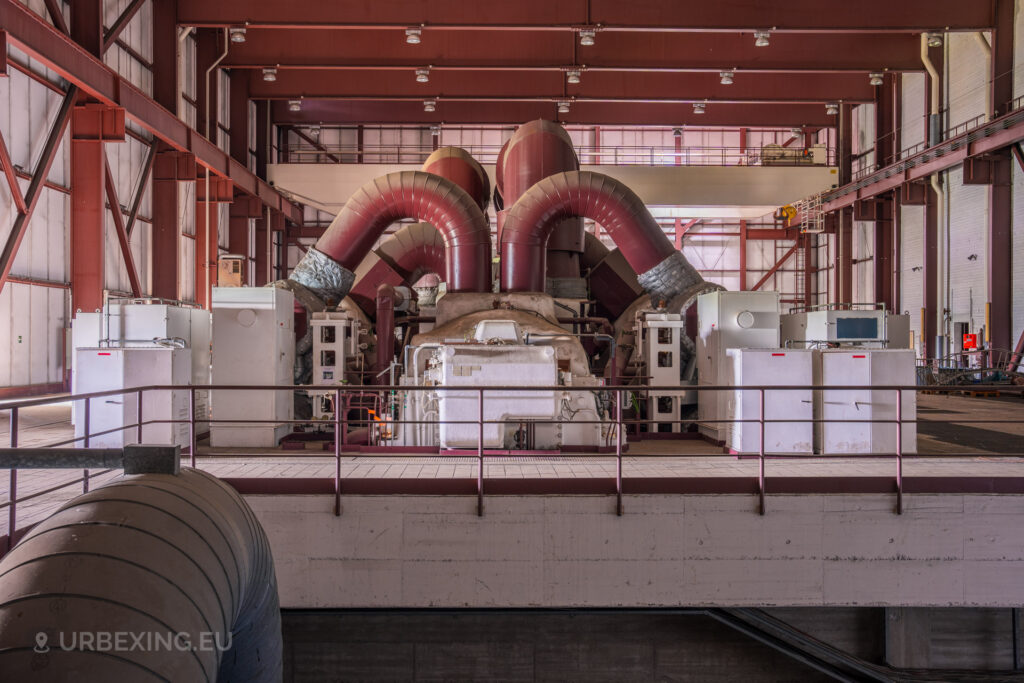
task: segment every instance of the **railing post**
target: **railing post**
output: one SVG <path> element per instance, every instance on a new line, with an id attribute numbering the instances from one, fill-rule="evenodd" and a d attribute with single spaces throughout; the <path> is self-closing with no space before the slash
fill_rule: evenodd
<path id="1" fill-rule="evenodd" d="M 897 490 L 897 499 L 896 512 L 901 515 L 903 512 L 903 481 L 902 424 L 902 389 L 896 389 L 896 448 L 897 470 L 896 478 Z"/>
<path id="2" fill-rule="evenodd" d="M 759 391 L 759 422 L 760 426 L 759 441 L 759 474 L 758 478 L 759 486 L 759 514 L 763 516 L 766 512 L 765 493 L 765 391 L 763 387 Z"/>
<path id="3" fill-rule="evenodd" d="M 478 516 L 483 516 L 484 468 L 484 390 L 479 388 L 478 393 L 478 477 L 477 481 L 478 495 L 477 508 Z"/>
<path id="4" fill-rule="evenodd" d="M 137 443 L 142 444 L 143 442 L 143 390 L 140 388 L 137 392 Z"/>
<path id="5" fill-rule="evenodd" d="M 91 399 L 86 397 L 85 402 L 84 446 L 86 448 L 90 448 L 91 416 Z M 89 472 L 87 469 L 83 471 L 83 494 L 88 492 L 89 488 Z"/>
<path id="6" fill-rule="evenodd" d="M 335 516 L 340 516 L 341 512 L 341 457 L 342 429 L 341 417 L 343 410 L 341 400 L 341 389 L 336 389 L 334 393 L 334 453 L 336 462 L 335 483 L 335 497 L 334 512 Z"/>
<path id="7" fill-rule="evenodd" d="M 190 453 L 190 466 L 194 469 L 196 466 L 197 434 L 196 417 L 196 388 L 190 387 L 189 409 L 190 443 L 189 449 Z"/>
<path id="8" fill-rule="evenodd" d="M 618 516 L 623 516 L 623 499 L 622 495 L 623 491 L 622 476 L 622 434 L 623 430 L 622 407 L 622 390 L 617 388 L 616 393 L 616 496 L 617 500 L 616 505 L 616 512 Z"/>
<path id="9" fill-rule="evenodd" d="M 13 468 L 10 471 L 8 530 L 6 551 L 10 551 L 14 545 L 14 537 L 16 526 L 17 484 L 17 469 Z M 10 430 L 9 435 L 11 448 L 16 448 L 18 445 L 18 427 L 19 419 L 17 407 L 12 407 L 10 415 Z"/>

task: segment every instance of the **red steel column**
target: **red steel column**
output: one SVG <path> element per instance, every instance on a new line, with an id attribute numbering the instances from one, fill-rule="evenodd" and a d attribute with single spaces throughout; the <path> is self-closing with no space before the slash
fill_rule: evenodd
<path id="1" fill-rule="evenodd" d="M 91 312 L 102 308 L 104 281 L 104 210 L 104 153 L 102 135 L 93 130 L 83 130 L 83 119 L 73 115 L 71 125 L 71 233 L 70 246 L 72 311 Z M 71 29 L 73 39 L 95 55 L 100 56 L 102 48 L 102 0 L 83 0 L 72 5 Z M 95 139 L 77 139 L 81 136 Z"/>
<path id="2" fill-rule="evenodd" d="M 990 192 L 988 272 L 988 288 L 989 298 L 986 335 L 992 350 L 1010 350 L 1015 337 L 1012 332 L 1012 301 L 1014 287 L 1012 281 L 1012 188 L 1011 161 L 1009 153 L 1004 150 L 993 162 L 993 180 Z M 1014 39 L 1014 0 L 995 0 L 996 29 L 993 33 L 992 58 L 992 105 L 996 116 L 1006 113 L 1013 95 Z M 991 354 L 990 361 L 995 361 L 995 354 Z"/>
<path id="3" fill-rule="evenodd" d="M 207 224 L 207 202 L 198 199 L 195 204 L 196 215 L 195 226 L 196 233 L 195 242 L 195 299 L 197 304 L 204 308 L 210 308 L 212 288 L 217 285 L 218 239 L 219 205 L 211 200 L 209 204 L 209 224 Z M 198 179 L 197 186 L 204 183 L 205 179 Z"/>
<path id="4" fill-rule="evenodd" d="M 178 182 L 175 178 L 163 179 L 154 171 L 151 199 L 152 207 L 152 296 L 174 300 L 179 299 L 180 254 L 180 236 Z M 172 112 L 177 112 L 178 102 L 177 58 L 178 42 L 176 34 L 176 0 L 159 0 L 153 3 L 153 97 L 158 103 Z M 160 155 L 173 154 L 173 148 L 163 142 L 157 142 L 158 166 Z"/>
<path id="5" fill-rule="evenodd" d="M 853 221 L 852 209 L 846 208 L 839 211 L 835 241 L 836 264 L 835 272 L 834 303 L 849 302 L 851 298 L 852 282 L 852 241 Z M 852 117 L 853 105 L 843 104 L 841 108 L 839 127 L 837 132 L 839 143 L 839 162 L 838 173 L 840 186 L 852 181 Z"/>

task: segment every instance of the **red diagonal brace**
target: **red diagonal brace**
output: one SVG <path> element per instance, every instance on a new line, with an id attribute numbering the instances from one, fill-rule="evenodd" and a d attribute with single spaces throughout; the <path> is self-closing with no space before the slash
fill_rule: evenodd
<path id="1" fill-rule="evenodd" d="M 2 253 L 0 253 L 0 292 L 6 282 L 15 258 L 37 203 L 69 121 L 73 105 L 79 94 L 79 89 L 73 85 L 69 87 L 43 149 L 38 165 L 25 196 L 26 210 L 16 218 Z"/>
<path id="2" fill-rule="evenodd" d="M 27 213 L 27 207 L 18 182 L 16 172 L 11 161 L 8 149 L 1 131 L 0 134 L 0 163 L 3 167 L 3 171 L 7 179 L 10 192 L 19 214 L 23 214 Z"/>
<path id="3" fill-rule="evenodd" d="M 751 291 L 755 291 L 759 290 L 761 286 L 779 270 L 798 248 L 799 244 L 798 242 L 786 252 L 780 259 L 751 289 Z"/>
<path id="4" fill-rule="evenodd" d="M 146 0 L 133 0 L 118 17 L 110 28 L 105 32 L 103 40 L 102 51 L 105 52 L 111 47 L 136 14 L 141 8 Z"/>
<path id="5" fill-rule="evenodd" d="M 121 207 L 116 192 L 116 188 L 108 160 L 104 156 L 105 191 L 109 209 L 113 218 L 115 229 L 132 291 L 134 297 L 142 296 L 142 289 L 135 265 Z"/>

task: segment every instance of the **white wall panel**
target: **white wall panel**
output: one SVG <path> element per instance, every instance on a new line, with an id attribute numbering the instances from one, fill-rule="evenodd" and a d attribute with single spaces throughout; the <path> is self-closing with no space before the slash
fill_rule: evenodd
<path id="1" fill-rule="evenodd" d="M 988 59 L 973 33 L 946 33 L 947 65 L 947 95 L 948 107 L 947 128 L 952 128 L 986 112 L 986 95 L 990 84 Z"/>
<path id="2" fill-rule="evenodd" d="M 874 281 L 874 222 L 854 222 L 853 227 L 852 248 L 853 270 L 851 303 L 870 303 L 875 302 Z"/>
<path id="3" fill-rule="evenodd" d="M 902 81 L 901 128 L 901 137 L 900 142 L 901 152 L 926 141 L 926 126 L 927 104 L 925 98 L 926 75 L 922 73 L 908 73 L 901 76 Z"/>
<path id="4" fill-rule="evenodd" d="M 971 323 L 971 329 L 975 330 L 984 325 L 984 314 L 987 298 L 987 254 L 986 243 L 988 227 L 989 201 L 989 187 L 984 185 L 963 185 L 963 167 L 958 167 L 948 172 L 947 195 L 949 199 L 949 266 L 950 300 L 948 304 L 954 320 L 961 321 L 965 319 Z"/>
<path id="5" fill-rule="evenodd" d="M 900 257 L 901 308 L 903 313 L 909 314 L 911 327 L 916 341 L 920 341 L 921 329 L 921 316 L 920 311 L 923 306 L 924 221 L 926 208 L 922 206 L 902 206 L 901 211 L 901 229 L 902 239 Z"/>
<path id="6" fill-rule="evenodd" d="M 1011 162 L 1013 177 L 1012 200 L 1012 235 L 1011 239 L 1013 251 L 1011 268 L 1012 282 L 1006 284 L 1012 289 L 1012 307 L 1011 343 L 1015 344 L 1024 329 L 1024 174 L 1016 162 Z"/>

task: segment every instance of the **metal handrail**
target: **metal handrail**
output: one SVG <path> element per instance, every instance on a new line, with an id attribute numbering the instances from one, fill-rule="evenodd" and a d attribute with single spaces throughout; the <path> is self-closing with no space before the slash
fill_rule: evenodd
<path id="1" fill-rule="evenodd" d="M 815 164 L 812 157 L 796 152 L 805 152 L 804 147 L 782 148 L 787 154 L 767 160 L 762 157 L 762 149 L 742 146 L 694 146 L 676 147 L 672 145 L 617 145 L 608 147 L 580 146 L 575 148 L 581 163 L 598 165 L 699 166 L 834 166 L 836 162 L 835 149 L 828 146 L 824 163 Z M 434 152 L 433 146 L 379 145 L 323 144 L 318 147 L 300 143 L 290 146 L 284 154 L 288 163 L 320 163 L 328 156 L 343 164 L 379 163 L 421 163 Z M 503 145 L 461 145 L 464 149 L 482 163 L 494 164 Z"/>
<path id="2" fill-rule="evenodd" d="M 80 442 L 89 448 L 90 438 L 135 428 L 137 441 L 142 441 L 144 425 L 189 423 L 190 440 L 189 453 L 191 465 L 196 467 L 197 449 L 197 423 L 274 424 L 318 425 L 324 422 L 315 420 L 236 419 L 197 418 L 195 408 L 196 391 L 285 391 L 326 390 L 334 393 L 335 406 L 342 406 L 342 410 L 335 410 L 334 424 L 335 487 L 335 513 L 341 515 L 341 459 L 350 426 L 379 424 L 372 420 L 350 420 L 346 414 L 351 396 L 397 391 L 415 391 L 477 393 L 478 418 L 465 420 L 388 420 L 388 425 L 415 424 L 477 424 L 479 429 L 477 449 L 451 449 L 477 459 L 477 478 L 478 514 L 483 515 L 485 476 L 484 424 L 506 424 L 510 420 L 486 420 L 484 408 L 487 393 L 537 391 L 580 392 L 608 392 L 614 394 L 614 420 L 579 420 L 579 424 L 603 424 L 614 430 L 614 454 L 600 453 L 596 455 L 616 458 L 616 514 L 623 515 L 623 435 L 627 427 L 648 424 L 726 424 L 759 423 L 758 482 L 759 513 L 766 514 L 766 461 L 768 457 L 812 458 L 823 456 L 767 453 L 764 442 L 766 425 L 774 423 L 848 423 L 895 424 L 897 432 L 896 453 L 874 453 L 855 456 L 859 458 L 896 458 L 896 513 L 903 514 L 903 462 L 906 457 L 919 459 L 933 456 L 903 455 L 903 425 L 919 423 L 923 420 L 904 418 L 902 408 L 903 392 L 953 392 L 959 389 L 952 386 L 880 385 L 866 387 L 862 385 L 695 385 L 686 387 L 686 391 L 758 391 L 759 415 L 755 418 L 667 420 L 657 419 L 630 419 L 623 415 L 624 397 L 679 390 L 678 386 L 634 386 L 616 385 L 589 387 L 556 386 L 544 387 L 507 386 L 460 387 L 452 386 L 350 385 L 331 387 L 315 385 L 149 385 L 54 397 L 44 397 L 11 402 L 1 407 L 10 410 L 10 446 L 16 449 L 19 438 L 19 411 L 24 408 L 69 401 L 85 401 L 83 435 L 48 447 Z M 767 418 L 765 408 L 765 392 L 806 390 L 896 392 L 896 415 L 894 419 L 876 418 L 834 420 L 790 418 L 781 419 Z M 94 398 L 136 394 L 138 422 L 95 433 L 90 432 L 90 403 Z M 160 420 L 143 420 L 143 394 L 150 391 L 189 391 L 191 409 L 188 419 Z M 17 492 L 17 469 L 10 470 L 10 497 L 0 508 L 8 507 L 8 547 L 16 537 L 16 505 L 81 482 L 86 493 L 91 477 L 112 472 L 105 469 L 97 474 L 85 470 L 82 477 L 18 498 Z M 1024 393 L 1024 386 L 971 385 L 972 390 Z M 1018 424 L 1020 420 L 957 420 L 961 423 Z M 1024 453 L 1000 454 L 984 453 L 988 457 L 1024 457 Z M 535 423 L 555 423 L 560 419 L 536 419 Z M 643 457 L 679 457 L 666 453 Z M 432 457 L 413 453 L 403 457 Z M 960 453 L 957 457 L 972 457 L 970 453 Z M 516 452 L 508 449 L 496 449 L 503 452 Z"/>

